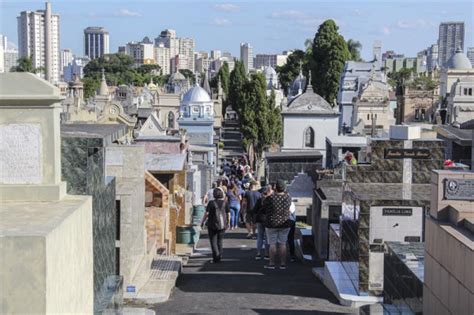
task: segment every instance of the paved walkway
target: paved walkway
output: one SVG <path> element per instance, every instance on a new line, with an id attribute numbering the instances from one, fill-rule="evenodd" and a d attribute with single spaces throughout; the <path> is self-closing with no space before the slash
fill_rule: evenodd
<path id="1" fill-rule="evenodd" d="M 310 266 L 299 262 L 289 263 L 287 270 L 267 270 L 263 268 L 265 261 L 255 261 L 255 241 L 245 239 L 245 232 L 243 228 L 226 234 L 224 241 L 224 260 L 219 264 L 210 264 L 210 252 L 208 239 L 204 235 L 198 245 L 198 253 L 191 258 L 178 279 L 177 285 L 168 302 L 156 305 L 154 309 L 158 315 L 163 314 L 253 314 L 282 315 L 294 314 L 298 315 L 321 314 L 353 314 L 355 310 L 340 306 L 334 296 L 312 275 Z"/>

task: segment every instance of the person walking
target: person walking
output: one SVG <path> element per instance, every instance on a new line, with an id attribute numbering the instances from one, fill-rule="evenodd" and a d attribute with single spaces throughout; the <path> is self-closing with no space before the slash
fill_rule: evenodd
<path id="1" fill-rule="evenodd" d="M 275 269 L 275 264 L 277 256 L 277 249 L 280 262 L 280 269 L 286 269 L 286 245 L 291 225 L 290 219 L 289 218 L 292 199 L 286 191 L 286 183 L 282 180 L 278 180 L 275 187 L 275 193 L 264 199 L 263 206 L 265 209 L 265 224 L 267 240 L 269 244 L 269 264 L 264 266 L 267 269 Z"/>
<path id="2" fill-rule="evenodd" d="M 291 202 L 290 211 L 290 215 L 289 217 L 291 225 L 288 237 L 288 242 L 290 254 L 290 259 L 291 263 L 296 261 L 295 248 L 295 241 L 294 241 L 296 226 L 296 207 L 294 203 L 295 202 Z"/>
<path id="3" fill-rule="evenodd" d="M 245 220 L 245 224 L 248 232 L 247 239 L 254 238 L 256 227 L 254 208 L 257 202 L 261 198 L 261 194 L 258 190 L 258 183 L 255 181 L 251 181 L 249 186 L 249 190 L 245 192 L 244 197 L 246 207 Z"/>
<path id="4" fill-rule="evenodd" d="M 201 223 L 201 228 L 203 228 L 207 219 L 208 221 L 208 234 L 213 258 L 211 263 L 217 263 L 221 261 L 223 253 L 223 240 L 226 229 L 229 227 L 230 217 L 230 210 L 229 205 L 225 198 L 224 191 L 220 188 L 214 188 L 213 195 L 214 199 L 207 204 L 206 211 Z"/>
<path id="5" fill-rule="evenodd" d="M 256 243 L 257 250 L 257 254 L 255 258 L 257 260 L 262 260 L 262 258 L 268 259 L 268 242 L 266 242 L 264 221 L 265 223 L 265 209 L 263 206 L 263 202 L 266 197 L 270 196 L 273 192 L 271 185 L 266 185 L 261 192 L 261 197 L 257 201 L 254 207 L 253 212 L 255 219 L 257 231 L 257 245 Z"/>
<path id="6" fill-rule="evenodd" d="M 209 189 L 206 193 L 203 198 L 203 205 L 207 205 L 209 201 L 210 201 L 214 200 L 213 193 L 214 193 L 214 189 L 218 186 L 216 182 L 215 181 L 212 185 L 211 189 Z"/>
<path id="7" fill-rule="evenodd" d="M 232 183 L 231 188 L 227 190 L 227 196 L 230 208 L 231 219 L 230 224 L 230 229 L 232 230 L 238 228 L 240 209 L 241 195 L 238 186 L 234 183 Z"/>

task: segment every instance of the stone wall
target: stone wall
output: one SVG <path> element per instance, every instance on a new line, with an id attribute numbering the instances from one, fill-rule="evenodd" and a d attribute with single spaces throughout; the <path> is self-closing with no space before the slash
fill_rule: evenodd
<path id="1" fill-rule="evenodd" d="M 67 192 L 73 195 L 92 195 L 92 215 L 94 266 L 94 304 L 96 313 L 101 311 L 101 307 L 108 304 L 103 300 L 111 298 L 104 294 L 110 281 L 106 280 L 116 275 L 115 247 L 116 229 L 115 186 L 115 178 L 105 178 L 105 151 L 102 138 L 62 137 L 61 155 L 62 159 L 62 180 L 67 182 Z"/>
<path id="2" fill-rule="evenodd" d="M 137 272 L 140 264 L 143 261 L 146 250 L 145 217 L 145 193 L 144 146 L 140 145 L 115 145 L 106 148 L 106 175 L 116 177 L 116 198 L 117 202 L 120 206 L 120 273 L 124 278 L 124 287 L 131 285 L 139 286 L 139 284 L 132 283 L 133 279 Z"/>
<path id="3" fill-rule="evenodd" d="M 269 183 L 275 183 L 279 179 L 285 180 L 286 182 L 290 183 L 298 173 L 303 172 L 311 176 L 315 181 L 316 174 L 316 170 L 322 169 L 322 162 L 321 158 L 317 159 L 305 159 L 297 160 L 289 158 L 287 159 L 267 160 L 267 164 L 266 175 L 268 179 Z"/>
<path id="4" fill-rule="evenodd" d="M 407 177 L 414 184 L 426 184 L 430 183 L 430 174 L 431 170 L 443 168 L 444 160 L 444 142 L 439 140 L 413 140 L 407 141 L 413 149 L 428 149 L 430 153 L 430 157 L 425 159 L 406 159 L 409 165 L 402 159 L 384 159 L 384 153 L 386 149 L 405 149 L 405 144 L 403 140 L 386 140 L 372 140 L 368 157 L 370 164 L 348 165 L 346 168 L 346 181 L 350 183 L 352 182 L 361 183 L 403 183 Z"/>
<path id="5" fill-rule="evenodd" d="M 434 110 L 433 106 L 436 101 L 433 90 L 416 90 L 408 88 L 404 88 L 404 95 L 397 95 L 397 124 L 412 122 L 417 121 L 430 121 Z M 419 117 L 417 120 L 415 117 L 415 112 L 417 108 L 419 111 Z M 425 116 L 424 119 L 421 119 L 421 114 L 422 108 L 425 112 Z"/>

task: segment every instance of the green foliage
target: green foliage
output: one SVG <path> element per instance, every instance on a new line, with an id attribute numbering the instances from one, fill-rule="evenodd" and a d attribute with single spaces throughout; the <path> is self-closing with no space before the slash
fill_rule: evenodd
<path id="1" fill-rule="evenodd" d="M 269 125 L 271 128 L 271 143 L 274 144 L 280 144 L 282 141 L 282 131 L 283 127 L 282 126 L 281 111 L 279 106 L 276 106 L 275 101 L 275 92 L 272 90 L 271 94 L 268 97 L 268 107 L 270 112 L 269 121 Z"/>
<path id="2" fill-rule="evenodd" d="M 245 70 L 244 65 L 242 61 L 236 61 L 235 64 L 234 70 L 231 72 L 229 80 L 228 103 L 232 109 L 236 111 L 239 116 L 241 116 L 243 111 L 244 105 L 244 96 L 245 92 L 244 87 L 248 81 Z"/>
<path id="3" fill-rule="evenodd" d="M 407 86 L 413 89 L 433 90 L 438 87 L 439 82 L 427 76 L 421 75 L 416 76 L 412 81 L 411 79 L 415 74 L 415 69 L 411 68 L 403 68 L 396 72 L 392 72 L 388 74 L 388 83 L 401 94 L 401 88 Z"/>
<path id="4" fill-rule="evenodd" d="M 36 73 L 43 72 L 45 68 L 41 67 L 37 68 L 34 67 L 32 59 L 29 57 L 22 57 L 17 60 L 18 65 L 14 67 L 10 68 L 12 72 L 25 72 Z"/>
<path id="5" fill-rule="evenodd" d="M 180 69 L 179 72 L 187 79 L 189 79 L 191 84 L 194 85 L 196 82 L 196 78 L 193 72 L 187 69 Z"/>
<path id="6" fill-rule="evenodd" d="M 159 65 L 155 64 L 143 64 L 145 65 L 140 65 L 137 69 L 138 72 L 142 74 L 149 74 L 158 75 L 160 72 L 161 68 Z"/>
<path id="7" fill-rule="evenodd" d="M 210 81 L 210 86 L 214 93 L 218 93 L 218 82 L 220 81 L 223 91 L 224 95 L 224 99 L 226 100 L 229 92 L 229 79 L 230 81 L 229 67 L 227 62 L 224 62 L 224 63 L 220 68 L 216 75 L 214 75 L 212 79 Z"/>
<path id="8" fill-rule="evenodd" d="M 343 36 L 338 33 L 338 28 L 336 24 L 333 20 L 327 20 L 321 24 L 316 34 L 313 42 L 312 55 L 313 84 L 313 88 L 317 94 L 321 95 L 327 101 L 332 105 L 336 98 L 339 86 L 339 81 L 346 61 L 350 59 L 351 55 Z"/>
<path id="9" fill-rule="evenodd" d="M 405 85 L 405 82 L 407 82 L 411 76 L 413 72 L 413 69 L 403 68 L 396 72 L 392 72 L 388 74 L 388 82 L 394 89 L 398 89 Z"/>
<path id="10" fill-rule="evenodd" d="M 158 75 L 160 67 L 157 65 L 142 65 L 135 67 L 133 58 L 125 54 L 115 54 L 105 55 L 99 58 L 91 60 L 84 69 L 84 94 L 86 98 L 93 96 L 99 87 L 102 74 L 102 69 L 104 69 L 106 80 L 109 85 L 119 85 L 123 84 L 128 85 L 142 86 L 146 83 L 149 83 L 152 77 L 156 84 L 163 85 L 166 81 L 166 77 Z"/>
<path id="11" fill-rule="evenodd" d="M 262 73 L 253 74 L 249 80 L 245 74 L 245 70 L 242 62 L 238 61 L 234 69 L 230 75 L 229 90 L 229 96 L 228 100 L 232 107 L 239 114 L 240 127 L 243 137 L 242 143 L 245 149 L 250 156 L 251 161 L 260 159 L 264 151 L 273 144 L 281 142 L 281 121 L 279 109 L 275 107 L 274 94 L 273 92 L 269 98 L 266 94 L 266 80 Z"/>
<path id="12" fill-rule="evenodd" d="M 350 59 L 350 60 L 357 61 L 362 61 L 360 50 L 362 49 L 362 45 L 359 41 L 351 39 L 350 38 L 347 42 L 347 46 L 351 56 Z"/>
<path id="13" fill-rule="evenodd" d="M 308 54 L 301 50 L 296 50 L 291 54 L 289 55 L 286 64 L 282 66 L 277 66 L 276 70 L 279 75 L 279 81 L 281 86 L 286 96 L 287 94 L 288 88 L 293 80 L 298 76 L 300 69 L 301 65 L 303 69 L 303 74 L 307 75 L 309 68 L 309 62 L 310 58 L 308 58 Z"/>
<path id="14" fill-rule="evenodd" d="M 100 85 L 99 81 L 96 80 L 92 78 L 85 78 L 83 79 L 84 91 L 84 98 L 86 99 L 94 96 L 96 91 L 99 89 Z"/>
<path id="15" fill-rule="evenodd" d="M 409 87 L 416 89 L 433 90 L 437 88 L 439 83 L 431 78 L 427 76 L 419 76 L 409 83 Z"/>

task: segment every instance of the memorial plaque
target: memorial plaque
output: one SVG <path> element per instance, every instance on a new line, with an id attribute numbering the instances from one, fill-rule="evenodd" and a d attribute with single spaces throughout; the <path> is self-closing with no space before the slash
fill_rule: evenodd
<path id="1" fill-rule="evenodd" d="M 122 166 L 123 164 L 123 153 L 121 150 L 107 149 L 106 152 L 106 165 L 109 166 Z"/>
<path id="2" fill-rule="evenodd" d="M 41 128 L 40 124 L 5 124 L 0 126 L 0 184 L 41 184 L 43 179 L 42 168 L 41 139 Z"/>
<path id="3" fill-rule="evenodd" d="M 448 200 L 459 200 L 474 201 L 474 179 L 445 179 L 444 186 L 444 198 Z"/>
<path id="4" fill-rule="evenodd" d="M 412 216 L 413 212 L 413 209 L 411 208 L 383 208 L 382 211 L 382 215 L 385 216 Z"/>
<path id="5" fill-rule="evenodd" d="M 429 149 L 407 149 L 389 148 L 384 150 L 384 158 L 387 159 L 405 159 L 409 158 L 414 159 L 429 159 L 431 158 L 431 154 Z"/>

